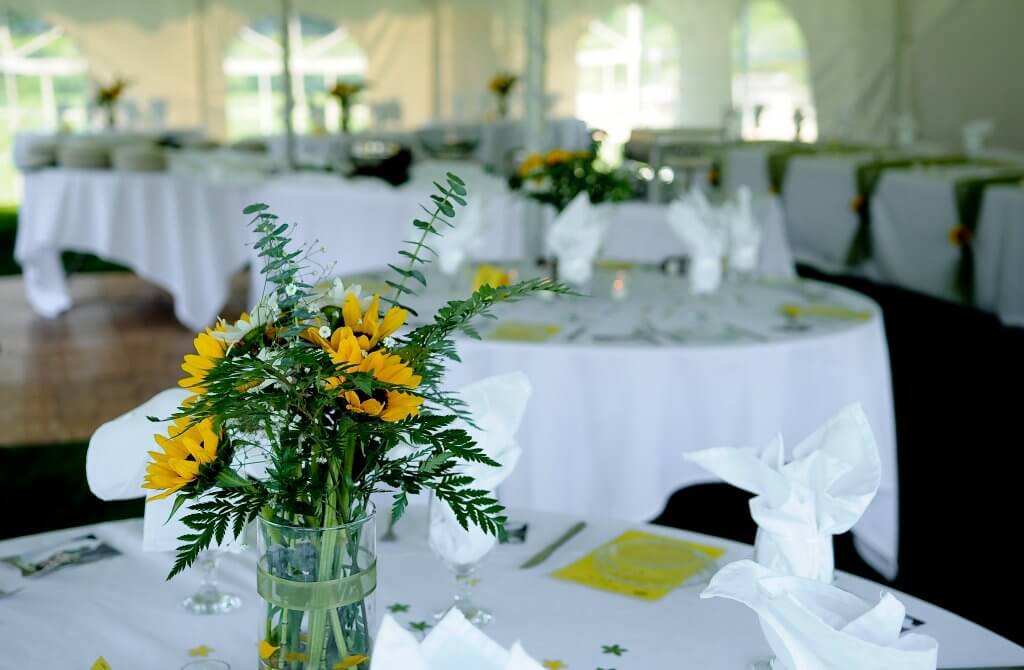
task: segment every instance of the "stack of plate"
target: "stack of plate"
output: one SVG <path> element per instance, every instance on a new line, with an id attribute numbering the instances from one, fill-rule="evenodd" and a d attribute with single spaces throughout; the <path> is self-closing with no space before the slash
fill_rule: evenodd
<path id="1" fill-rule="evenodd" d="M 57 142 L 52 139 L 37 138 L 29 142 L 23 149 L 20 155 L 16 156 L 17 167 L 22 170 L 28 170 L 37 169 L 54 165 L 57 161 Z"/>
<path id="2" fill-rule="evenodd" d="M 78 141 L 80 142 L 61 144 L 57 149 L 57 162 L 59 166 L 67 168 L 98 169 L 110 167 L 110 152 L 108 148 L 99 143 Z"/>
<path id="3" fill-rule="evenodd" d="M 112 165 L 115 170 L 143 172 L 158 172 L 167 170 L 167 162 L 164 150 L 152 144 L 145 143 L 120 146 L 116 147 L 112 150 L 111 159 Z"/>
<path id="4" fill-rule="evenodd" d="M 263 153 L 267 153 L 269 149 L 267 144 L 264 140 L 257 138 L 248 138 L 246 139 L 240 140 L 231 145 L 232 150 L 240 152 Z"/>

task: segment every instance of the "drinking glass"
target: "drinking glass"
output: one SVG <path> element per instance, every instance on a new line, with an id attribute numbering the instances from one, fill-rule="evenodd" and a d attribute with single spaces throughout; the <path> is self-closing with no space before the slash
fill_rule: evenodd
<path id="1" fill-rule="evenodd" d="M 452 603 L 434 615 L 439 620 L 452 609 L 458 609 L 473 625 L 482 626 L 493 620 L 491 612 L 475 604 L 472 597 L 472 592 L 477 580 L 475 576 L 480 562 L 495 546 L 498 539 L 471 525 L 468 530 L 462 528 L 448 505 L 432 494 L 430 502 L 429 523 L 429 543 L 432 550 L 454 574 L 456 586 Z"/>
<path id="2" fill-rule="evenodd" d="M 200 554 L 194 565 L 202 574 L 202 581 L 199 591 L 189 597 L 182 603 L 184 608 L 191 613 L 203 615 L 227 613 L 241 607 L 241 599 L 236 595 L 220 591 L 217 579 L 217 570 L 222 551 L 216 550 L 207 550 Z"/>

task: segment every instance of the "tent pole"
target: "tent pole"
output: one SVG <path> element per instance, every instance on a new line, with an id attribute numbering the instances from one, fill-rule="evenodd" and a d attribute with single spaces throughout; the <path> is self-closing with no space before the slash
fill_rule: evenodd
<path id="1" fill-rule="evenodd" d="M 526 0 L 526 34 L 525 39 L 527 50 L 526 56 L 525 97 L 525 125 L 526 147 L 529 152 L 534 153 L 544 150 L 545 111 L 546 24 L 546 0 Z"/>
<path id="2" fill-rule="evenodd" d="M 285 157 L 286 167 L 290 170 L 295 168 L 293 116 L 294 101 L 292 90 L 291 63 L 290 20 L 292 12 L 292 0 L 281 0 L 282 61 L 283 84 L 285 97 L 284 102 Z"/>
<path id="3" fill-rule="evenodd" d="M 434 120 L 439 121 L 442 116 L 442 52 L 441 41 L 442 37 L 440 0 L 434 0 L 431 4 L 431 51 L 433 71 L 432 92 L 432 111 Z"/>
<path id="4" fill-rule="evenodd" d="M 526 48 L 525 97 L 525 120 L 524 129 L 526 150 L 530 153 L 541 153 L 545 148 L 545 111 L 546 23 L 546 0 L 526 0 L 525 40 Z M 539 203 L 528 198 L 524 208 L 527 253 L 533 258 L 541 258 L 544 252 L 543 231 L 543 221 L 544 211 Z"/>

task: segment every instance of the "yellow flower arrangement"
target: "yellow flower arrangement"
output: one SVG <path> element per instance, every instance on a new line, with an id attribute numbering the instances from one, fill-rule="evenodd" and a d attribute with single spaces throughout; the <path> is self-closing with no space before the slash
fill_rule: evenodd
<path id="1" fill-rule="evenodd" d="M 365 602 L 372 594 L 362 539 L 373 536 L 372 494 L 386 487 L 396 491 L 391 519 L 398 519 L 409 494 L 429 489 L 445 503 L 463 526 L 473 524 L 486 533 L 500 535 L 505 518 L 497 501 L 456 473 L 461 462 L 498 466 L 454 420 L 467 418 L 463 404 L 444 389 L 444 372 L 457 355 L 454 333 L 474 334 L 473 319 L 491 315 L 496 303 L 521 299 L 540 291 L 566 293 L 565 287 L 541 278 L 508 285 L 508 277 L 492 279 L 466 300 L 451 300 L 424 324 L 404 331 L 407 315 L 417 313 L 405 301 L 417 295 L 413 284 L 426 285 L 427 241 L 467 203 L 465 182 L 449 173 L 446 187 L 438 185 L 432 215 L 413 223 L 420 234 L 403 253 L 407 266 L 391 265 L 395 279 L 384 282 L 391 295 L 362 296 L 362 287 L 337 281 L 325 285 L 305 269 L 310 249 L 289 250 L 288 227 L 261 204 L 248 206 L 263 271 L 273 288 L 250 313 L 233 322 L 222 321 L 194 337 L 194 351 L 184 357 L 182 386 L 193 392 L 171 417 L 167 432 L 153 437 L 160 448 L 151 452 L 143 486 L 156 492 L 151 499 L 174 497 L 174 509 L 192 501 L 170 577 L 191 566 L 202 552 L 259 519 L 261 543 L 260 576 L 285 581 L 316 564 L 318 589 L 330 587 L 337 578 L 358 576 L 363 600 L 329 608 L 269 607 L 258 652 L 263 662 L 312 670 L 364 667 L 371 645 Z M 320 537 L 312 555 L 276 549 L 299 546 L 293 532 Z M 333 531 L 344 524 L 346 539 L 339 541 Z M 337 637 L 338 621 L 353 622 Z"/>
<path id="2" fill-rule="evenodd" d="M 512 89 L 518 81 L 518 76 L 510 73 L 498 73 L 489 80 L 488 85 L 488 89 L 494 94 L 503 97 L 509 94 Z"/>
<path id="3" fill-rule="evenodd" d="M 364 90 L 366 86 L 364 82 L 356 81 L 342 81 L 338 80 L 328 91 L 329 95 L 338 99 L 345 104 Z"/>
<path id="4" fill-rule="evenodd" d="M 97 105 L 107 107 L 116 104 L 130 83 L 126 80 L 121 78 L 117 78 L 109 84 L 105 85 L 98 85 L 96 89 L 95 98 Z"/>
<path id="5" fill-rule="evenodd" d="M 216 459 L 220 435 L 213 429 L 212 419 L 206 419 L 195 425 L 189 425 L 189 420 L 183 417 L 176 420 L 168 431 L 168 436 L 154 435 L 155 440 L 162 450 L 148 452 L 153 460 L 147 467 L 143 488 L 164 491 L 148 499 L 155 500 L 166 498 L 197 479 L 199 475 L 200 467 L 211 463 Z"/>

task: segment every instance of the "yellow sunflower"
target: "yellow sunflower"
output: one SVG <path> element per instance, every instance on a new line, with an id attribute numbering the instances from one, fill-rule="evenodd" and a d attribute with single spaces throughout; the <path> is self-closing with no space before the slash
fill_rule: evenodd
<path id="1" fill-rule="evenodd" d="M 343 395 L 350 411 L 376 417 L 388 422 L 395 422 L 418 414 L 423 398 L 414 395 L 392 390 L 377 389 L 372 396 L 366 397 L 362 393 L 352 390 L 345 391 Z M 371 373 L 376 380 L 412 389 L 420 385 L 421 377 L 414 374 L 411 368 L 398 356 L 377 351 L 370 354 L 356 367 L 357 371 Z"/>
<path id="2" fill-rule="evenodd" d="M 179 386 L 198 394 L 205 394 L 207 389 L 203 385 L 207 375 L 225 355 L 227 344 L 213 335 L 214 332 L 224 332 L 224 323 L 220 322 L 215 329 L 199 333 L 194 340 L 195 354 L 188 354 L 184 358 L 181 368 L 188 376 L 179 381 Z"/>
<path id="3" fill-rule="evenodd" d="M 346 298 L 342 311 L 344 325 L 352 330 L 362 348 L 368 351 L 376 347 L 381 339 L 394 333 L 404 324 L 407 314 L 406 310 L 393 306 L 384 316 L 383 320 L 380 319 L 379 305 L 380 301 L 379 295 L 374 295 L 372 302 L 366 311 L 362 312 L 358 298 L 350 293 Z"/>
<path id="4" fill-rule="evenodd" d="M 216 458 L 219 442 L 219 436 L 213 429 L 212 419 L 206 419 L 190 427 L 188 418 L 180 418 L 169 428 L 167 437 L 158 434 L 153 437 L 162 450 L 148 452 L 153 460 L 147 466 L 143 488 L 164 491 L 148 500 L 158 500 L 169 496 L 198 478 L 200 467 L 213 462 Z"/>
<path id="5" fill-rule="evenodd" d="M 478 269 L 474 277 L 472 287 L 474 292 L 478 290 L 481 286 L 486 285 L 496 288 L 510 285 L 511 281 L 509 274 L 498 267 L 490 265 L 481 265 Z"/>
<path id="6" fill-rule="evenodd" d="M 336 328 L 329 341 L 314 328 L 307 329 L 303 335 L 305 339 L 319 346 L 327 352 L 334 363 L 356 372 L 371 373 L 376 380 L 412 389 L 417 387 L 422 380 L 399 356 L 378 350 L 366 354 L 357 337 L 349 326 Z M 354 390 L 346 390 L 342 394 L 350 411 L 370 415 L 392 423 L 417 414 L 423 399 L 414 395 L 392 390 L 378 389 L 371 397 Z M 339 375 L 325 379 L 326 389 L 336 388 L 344 382 L 344 376 Z"/>

